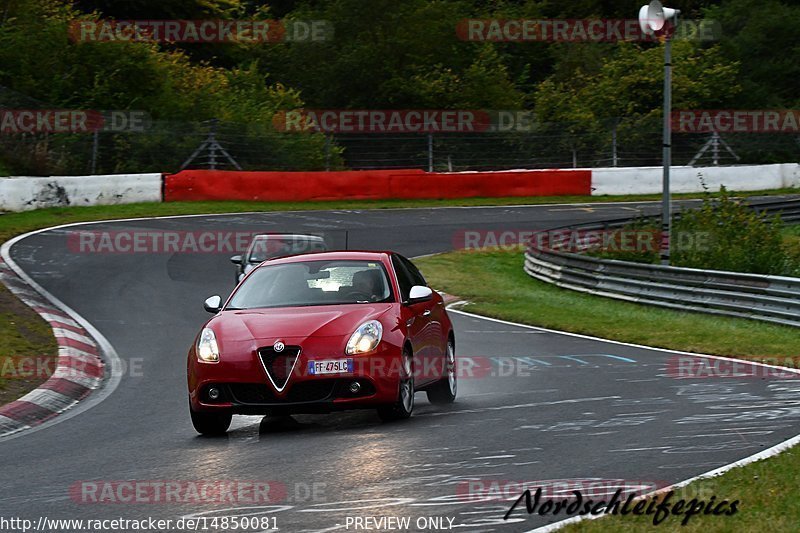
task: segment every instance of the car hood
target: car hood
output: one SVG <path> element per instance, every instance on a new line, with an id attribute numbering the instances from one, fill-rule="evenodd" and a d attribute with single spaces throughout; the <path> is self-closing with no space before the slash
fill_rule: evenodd
<path id="1" fill-rule="evenodd" d="M 341 305 L 249 310 L 243 311 L 225 311 L 210 321 L 209 326 L 215 330 L 217 337 L 225 342 L 264 341 L 271 342 L 279 338 L 329 337 L 351 335 L 359 325 L 368 320 L 377 319 L 391 309 L 392 303 L 372 304 Z"/>

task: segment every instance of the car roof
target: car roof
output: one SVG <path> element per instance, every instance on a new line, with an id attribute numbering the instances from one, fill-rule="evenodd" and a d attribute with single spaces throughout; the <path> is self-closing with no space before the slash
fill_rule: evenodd
<path id="1" fill-rule="evenodd" d="M 267 260 L 264 264 L 270 264 L 270 265 L 287 263 L 300 262 L 310 260 L 352 260 L 375 261 L 382 261 L 390 256 L 394 252 L 386 251 L 329 251 L 325 252 L 317 252 L 295 255 Z"/>

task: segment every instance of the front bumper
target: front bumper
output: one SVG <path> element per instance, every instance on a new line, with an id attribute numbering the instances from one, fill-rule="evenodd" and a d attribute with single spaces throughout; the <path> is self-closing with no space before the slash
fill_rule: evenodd
<path id="1" fill-rule="evenodd" d="M 400 379 L 405 377 L 401 364 L 401 349 L 383 342 L 374 353 L 354 356 L 344 356 L 338 344 L 332 349 L 324 343 L 305 338 L 297 361 L 282 391 L 269 379 L 257 349 L 252 349 L 237 357 L 222 354 L 220 362 L 210 364 L 197 362 L 193 349 L 189 352 L 188 379 L 190 402 L 195 411 L 207 411 L 225 410 L 237 414 L 265 414 L 277 412 L 298 413 L 321 413 L 350 409 L 371 408 L 396 401 Z M 309 362 L 324 359 L 354 359 L 352 372 L 316 375 L 308 373 Z M 219 395 L 213 400 L 209 392 L 213 387 Z M 350 390 L 353 383 L 358 383 L 358 391 Z M 286 339 L 286 345 L 294 344 L 294 339 Z"/>

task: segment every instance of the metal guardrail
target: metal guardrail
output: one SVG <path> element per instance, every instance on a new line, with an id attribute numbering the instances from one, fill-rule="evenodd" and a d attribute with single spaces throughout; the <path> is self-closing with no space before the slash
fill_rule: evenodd
<path id="1" fill-rule="evenodd" d="M 530 246 L 525 253 L 525 272 L 533 278 L 565 288 L 622 300 L 673 309 L 752 319 L 800 327 L 800 278 L 784 277 L 676 267 L 596 258 L 576 253 L 562 252 Z M 800 199 L 753 203 L 753 209 L 772 215 L 780 213 L 784 221 L 800 221 Z M 589 230 L 619 228 L 633 221 L 634 217 L 595 223 L 575 225 L 563 229 Z"/>
<path id="2" fill-rule="evenodd" d="M 785 222 L 795 222 L 800 221 L 800 199 L 795 198 L 790 200 L 783 200 L 775 202 L 767 202 L 757 203 L 750 205 L 757 211 L 770 215 L 781 214 L 781 219 Z"/>

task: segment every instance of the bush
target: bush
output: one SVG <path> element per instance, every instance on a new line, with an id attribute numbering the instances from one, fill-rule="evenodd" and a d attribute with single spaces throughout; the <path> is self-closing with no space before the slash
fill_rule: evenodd
<path id="1" fill-rule="evenodd" d="M 732 196 L 725 188 L 721 187 L 718 197 L 707 194 L 699 208 L 681 211 L 680 216 L 673 217 L 671 259 L 671 265 L 693 268 L 773 275 L 800 276 L 800 243 L 784 237 L 782 221 L 779 215 L 769 216 L 755 211 Z M 632 252 L 606 250 L 595 252 L 594 256 L 635 262 L 656 263 L 660 257 L 657 249 Z M 648 220 L 637 220 L 626 226 L 622 231 L 659 231 L 660 226 Z"/>
<path id="2" fill-rule="evenodd" d="M 783 242 L 781 218 L 777 215 L 772 217 L 759 213 L 732 197 L 729 191 L 721 187 L 719 196 L 714 200 L 709 194 L 704 199 L 701 208 L 684 211 L 674 225 L 675 238 L 679 240 L 688 235 L 682 242 L 693 242 L 692 246 L 677 247 L 671 259 L 674 265 L 696 268 L 780 275 L 788 274 L 791 268 L 788 251 Z"/>

